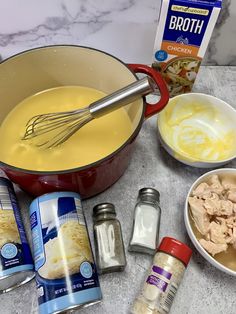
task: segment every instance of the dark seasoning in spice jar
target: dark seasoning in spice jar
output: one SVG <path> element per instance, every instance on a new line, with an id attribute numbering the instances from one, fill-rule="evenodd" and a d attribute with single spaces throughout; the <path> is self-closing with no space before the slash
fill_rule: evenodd
<path id="1" fill-rule="evenodd" d="M 96 263 L 99 275 L 108 272 L 123 271 L 126 265 L 126 260 L 123 241 L 121 228 L 120 223 L 116 217 L 116 213 L 114 205 L 110 203 L 103 203 L 95 206 L 93 210 L 94 228 L 95 249 L 96 253 Z"/>

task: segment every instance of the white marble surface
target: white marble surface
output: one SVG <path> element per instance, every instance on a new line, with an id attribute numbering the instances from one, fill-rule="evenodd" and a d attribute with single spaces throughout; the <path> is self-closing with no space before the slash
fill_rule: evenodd
<path id="1" fill-rule="evenodd" d="M 171 314 L 236 314 L 236 290 L 235 286 L 236 278 L 219 271 L 206 261 L 193 247 L 186 233 L 183 216 L 184 204 L 187 193 L 193 182 L 202 174 L 208 171 L 207 169 L 199 169 L 186 166 L 178 162 L 167 154 L 160 145 L 157 138 L 156 123 L 156 117 L 153 117 L 145 122 L 136 141 L 135 151 L 129 167 L 120 180 L 105 192 L 84 202 L 83 205 L 89 229 L 91 239 L 93 244 L 92 223 L 91 215 L 93 206 L 101 202 L 111 202 L 115 204 L 118 217 L 122 225 L 123 235 L 127 258 L 127 266 L 124 272 L 100 276 L 100 281 L 103 293 L 103 303 L 77 312 L 83 314 L 128 314 L 132 302 L 139 292 L 148 268 L 151 263 L 151 256 L 127 253 L 127 248 L 131 230 L 134 207 L 138 191 L 141 187 L 150 186 L 155 187 L 160 191 L 162 212 L 160 234 L 160 239 L 164 236 L 173 236 L 191 246 L 194 251 L 192 258 L 172 306 Z M 195 91 L 209 93 L 224 100 L 236 108 L 236 67 L 202 67 L 195 86 Z M 38 310 L 35 283 L 32 282 L 0 297 L 0 314 L 36 314 Z M 28 208 L 30 198 L 18 189 L 17 194 L 20 201 L 26 226 L 29 233 Z M 236 168 L 236 159 L 226 166 Z"/>
<path id="2" fill-rule="evenodd" d="M 223 0 L 223 8 L 219 17 L 217 24 L 215 28 L 210 42 L 208 48 L 204 61 L 205 64 L 224 65 L 236 65 L 236 0 Z"/>
<path id="3" fill-rule="evenodd" d="M 113 0 L 102 0 L 98 1 L 90 0 L 11 0 L 3 1 L 0 1 L 0 54 L 3 59 L 21 51 L 35 47 L 54 44 L 76 44 L 88 46 L 104 50 L 122 59 L 126 62 L 151 63 L 154 41 L 161 0 L 121 0 L 117 1 Z M 235 21 L 236 15 L 236 1 L 232 0 L 223 0 L 224 7 L 216 27 L 206 56 L 204 62 L 208 64 L 225 65 L 236 65 L 236 25 Z"/>

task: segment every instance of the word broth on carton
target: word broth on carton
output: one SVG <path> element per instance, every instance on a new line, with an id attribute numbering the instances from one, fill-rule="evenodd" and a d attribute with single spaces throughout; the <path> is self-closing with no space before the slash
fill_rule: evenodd
<path id="1" fill-rule="evenodd" d="M 204 55 L 219 14 L 221 9 L 222 0 L 211 0 L 207 1 L 203 0 L 162 0 L 161 10 L 159 18 L 159 23 L 156 36 L 154 48 L 154 58 L 152 67 L 161 72 L 167 84 L 171 96 L 191 91 L 192 87 L 197 75 L 202 59 Z"/>

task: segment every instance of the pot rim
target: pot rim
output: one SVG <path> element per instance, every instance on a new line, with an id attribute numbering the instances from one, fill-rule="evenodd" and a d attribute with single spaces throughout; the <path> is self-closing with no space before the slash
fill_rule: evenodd
<path id="1" fill-rule="evenodd" d="M 87 165 L 80 167 L 72 168 L 64 170 L 44 171 L 32 170 L 16 167 L 12 165 L 0 161 L 0 168 L 6 168 L 29 174 L 39 175 L 46 174 L 62 174 L 88 170 L 102 163 L 107 161 L 113 157 L 122 150 L 128 144 L 134 140 L 138 134 L 141 128 L 144 118 L 145 100 L 143 96 L 143 107 L 141 117 L 139 122 L 132 133 L 122 145 L 117 149 L 110 154 L 105 157 Z M 130 69 L 126 63 L 111 54 L 99 49 L 94 48 L 85 46 L 66 44 L 57 44 L 59 45 L 54 45 L 42 46 L 34 48 L 28 49 L 13 55 L 1 61 L 0 65 L 14 58 L 28 53 L 37 50 L 42 50 L 50 48 L 58 48 L 62 47 L 75 48 L 80 48 L 92 50 L 102 53 L 116 60 L 126 67 L 133 75 L 136 80 L 138 80 L 138 76 Z"/>

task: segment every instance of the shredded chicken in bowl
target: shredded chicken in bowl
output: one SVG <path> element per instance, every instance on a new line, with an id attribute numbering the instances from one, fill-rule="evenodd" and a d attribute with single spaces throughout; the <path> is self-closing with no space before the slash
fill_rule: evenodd
<path id="1" fill-rule="evenodd" d="M 191 215 L 197 229 L 201 235 L 199 242 L 206 251 L 213 256 L 222 252 L 225 252 L 228 248 L 232 248 L 236 250 L 236 178 L 230 177 L 224 177 L 220 178 L 218 175 L 212 175 L 207 182 L 200 183 L 193 191 L 188 200 L 190 208 Z"/>

